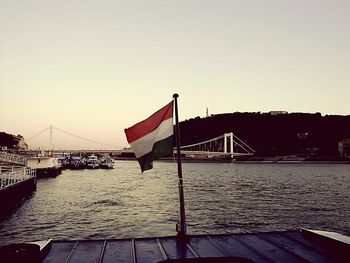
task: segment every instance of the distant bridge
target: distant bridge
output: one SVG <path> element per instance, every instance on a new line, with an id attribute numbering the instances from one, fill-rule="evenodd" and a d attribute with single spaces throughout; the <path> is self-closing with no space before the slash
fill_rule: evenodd
<path id="1" fill-rule="evenodd" d="M 110 144 L 91 139 L 78 135 L 72 133 L 56 127 L 52 125 L 49 125 L 48 127 L 42 130 L 30 137 L 26 140 L 27 142 L 28 143 L 35 138 L 47 132 L 49 133 L 49 146 L 44 149 L 46 151 L 50 150 L 53 151 L 57 151 L 54 146 L 54 142 L 53 131 L 61 133 L 59 134 L 64 134 L 69 136 L 70 138 L 74 138 L 79 140 L 82 142 L 87 143 L 91 143 L 97 146 L 97 145 L 104 148 L 105 149 L 115 149 L 119 148 L 115 145 Z"/>

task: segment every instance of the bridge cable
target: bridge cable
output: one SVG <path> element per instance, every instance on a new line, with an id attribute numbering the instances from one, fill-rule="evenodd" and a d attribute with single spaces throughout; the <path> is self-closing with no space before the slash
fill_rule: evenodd
<path id="1" fill-rule="evenodd" d="M 50 126 L 44 129 L 32 136 L 26 139 L 26 141 L 32 140 L 32 139 L 45 132 L 50 129 Z"/>
<path id="2" fill-rule="evenodd" d="M 212 139 L 197 143 L 189 145 L 181 146 L 180 149 L 185 149 L 183 148 L 191 147 L 199 145 L 202 145 L 209 142 L 221 139 L 225 136 L 224 135 L 220 135 L 220 136 L 213 138 Z"/>
<path id="3" fill-rule="evenodd" d="M 77 138 L 87 141 L 98 144 L 105 146 L 116 148 L 119 148 L 115 145 L 113 145 L 105 143 L 90 139 L 77 135 L 74 134 L 63 130 L 58 128 L 54 126 L 52 126 L 52 128 L 67 135 Z"/>
<path id="4" fill-rule="evenodd" d="M 244 145 L 245 147 L 249 149 L 249 151 L 245 149 L 245 148 L 241 146 L 242 148 L 243 149 L 248 152 L 250 151 L 254 153 L 256 151 L 253 149 L 247 144 L 239 138 L 233 133 L 232 133 L 234 138 Z M 235 140 L 233 141 L 236 142 L 238 144 Z"/>

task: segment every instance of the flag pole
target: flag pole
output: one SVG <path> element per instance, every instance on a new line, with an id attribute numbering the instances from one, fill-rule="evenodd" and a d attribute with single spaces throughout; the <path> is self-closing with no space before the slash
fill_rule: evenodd
<path id="1" fill-rule="evenodd" d="M 181 162 L 180 139 L 179 127 L 178 116 L 178 112 L 177 99 L 179 96 L 177 93 L 173 94 L 175 110 L 175 131 L 176 139 L 177 159 L 178 167 L 179 187 L 179 191 L 180 213 L 180 228 L 178 231 L 178 237 L 184 239 L 186 239 L 187 235 L 187 230 L 185 214 L 185 210 L 184 195 L 183 187 L 182 166 Z"/>

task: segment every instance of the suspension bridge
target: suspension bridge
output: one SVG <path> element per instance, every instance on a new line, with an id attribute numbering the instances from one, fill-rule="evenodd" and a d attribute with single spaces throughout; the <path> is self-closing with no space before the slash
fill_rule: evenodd
<path id="1" fill-rule="evenodd" d="M 105 149 L 114 150 L 118 148 L 116 145 L 114 145 L 102 142 L 81 136 L 64 130 L 56 127 L 52 125 L 49 125 L 48 127 L 38 132 L 32 136 L 27 139 L 26 141 L 29 145 L 36 138 L 46 133 L 49 133 L 49 140 L 48 144 L 44 145 L 44 146 L 43 150 L 48 151 L 56 151 L 60 149 L 55 145 L 54 136 L 54 132 L 58 134 L 69 136 L 70 138 L 74 138 L 76 140 L 80 142 L 80 146 L 83 143 L 89 143 L 89 147 L 93 147 L 100 149 Z M 71 150 L 74 148 L 70 149 Z"/>
<path id="2" fill-rule="evenodd" d="M 203 155 L 208 157 L 223 156 L 227 156 L 232 158 L 236 156 L 248 155 L 252 155 L 255 153 L 254 149 L 249 146 L 249 145 L 239 138 L 232 132 L 228 133 L 224 133 L 224 134 L 208 140 L 193 144 L 189 145 L 181 146 L 180 148 L 182 153 L 189 157 L 194 156 L 192 157 Z"/>
<path id="3" fill-rule="evenodd" d="M 46 134 L 45 137 L 48 138 L 48 143 L 45 147 L 41 148 L 41 151 L 60 154 L 67 153 L 102 153 L 100 154 L 109 153 L 116 157 L 121 156 L 132 156 L 133 152 L 130 148 L 118 149 L 117 146 L 81 136 L 50 125 L 27 139 L 26 142 L 30 145 L 33 140 L 39 136 Z M 253 155 L 255 151 L 251 147 L 232 132 L 229 132 L 213 138 L 200 142 L 194 144 L 181 146 L 181 152 L 184 157 L 195 158 L 214 158 L 218 157 L 227 158 L 231 158 L 244 155 Z M 57 133 L 63 134 L 69 137 L 80 141 L 80 145 L 89 143 L 91 145 L 96 145 L 96 148 L 82 149 L 77 148 L 73 149 L 62 149 L 62 147 L 57 147 L 55 143 L 55 137 Z M 38 149 L 32 149 L 28 151 L 34 152 L 39 150 Z M 176 152 L 174 148 L 174 154 Z"/>

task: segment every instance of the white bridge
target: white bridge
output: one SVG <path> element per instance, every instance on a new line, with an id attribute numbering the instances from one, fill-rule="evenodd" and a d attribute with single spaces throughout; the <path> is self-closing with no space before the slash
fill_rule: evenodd
<path id="1" fill-rule="evenodd" d="M 250 146 L 239 138 L 232 132 L 230 132 L 211 139 L 194 144 L 182 146 L 180 148 L 182 153 L 189 157 L 203 156 L 206 157 L 224 156 L 232 158 L 236 156 L 248 155 L 252 155 L 256 152 Z"/>

